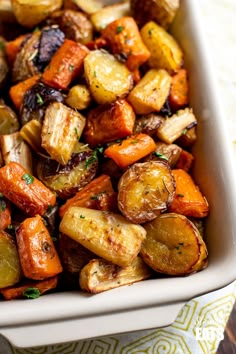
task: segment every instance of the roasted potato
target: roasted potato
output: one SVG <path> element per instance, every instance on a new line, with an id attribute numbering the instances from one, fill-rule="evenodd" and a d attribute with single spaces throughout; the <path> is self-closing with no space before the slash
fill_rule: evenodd
<path id="1" fill-rule="evenodd" d="M 156 135 L 157 129 L 161 124 L 163 120 L 163 117 L 157 114 L 153 113 L 145 115 L 144 115 L 141 117 L 136 119 L 133 132 L 134 134 L 143 133 L 152 136 Z"/>
<path id="2" fill-rule="evenodd" d="M 207 253 L 206 246 L 198 230 L 192 222 L 184 216 L 176 213 L 166 213 L 144 225 L 144 227 L 147 233 L 146 239 L 143 241 L 140 254 L 144 261 L 153 269 L 157 272 L 164 273 L 170 275 L 184 275 L 189 274 L 204 268 L 207 264 Z"/>
<path id="3" fill-rule="evenodd" d="M 150 277 L 152 272 L 150 268 L 146 265 L 140 257 L 136 257 L 131 264 L 123 268 L 113 264 L 103 259 L 94 259 L 89 262 L 81 271 L 79 277 L 80 287 L 84 290 L 94 294 L 122 286 L 132 284 L 139 281 L 146 279 Z"/>
<path id="4" fill-rule="evenodd" d="M 89 53 L 84 60 L 84 67 L 86 79 L 93 97 L 99 104 L 112 103 L 117 97 L 121 98 L 127 95 L 132 88 L 133 84 L 133 80 L 131 72 L 127 68 L 124 64 L 120 63 L 114 56 L 103 50 L 94 50 Z"/>
<path id="5" fill-rule="evenodd" d="M 182 148 L 175 144 L 168 144 L 161 142 L 156 142 L 156 150 L 152 153 L 143 159 L 145 162 L 148 161 L 154 161 L 158 160 L 167 161 L 171 168 L 175 167 L 176 164 L 180 156 L 182 149 Z"/>
<path id="6" fill-rule="evenodd" d="M 41 155 L 38 161 L 36 168 L 38 177 L 48 188 L 57 193 L 60 198 L 64 199 L 72 197 L 76 192 L 82 188 L 94 178 L 97 173 L 98 167 L 98 159 L 95 151 L 91 150 L 88 146 L 83 144 L 77 143 L 77 144 L 73 151 L 72 156 L 67 165 L 63 166 L 56 161 L 48 157 Z"/>
<path id="7" fill-rule="evenodd" d="M 84 12 L 87 14 L 91 14 L 99 10 L 104 6 L 103 1 L 99 0 L 100 1 L 94 0 L 64 0 L 64 8 L 67 9 L 71 9 Z"/>
<path id="8" fill-rule="evenodd" d="M 179 7 L 179 0 L 131 0 L 130 2 L 131 10 L 132 14 L 139 25 L 142 26 L 146 23 L 150 21 L 154 21 L 164 28 L 168 28 L 172 22 L 174 18 Z"/>
<path id="9" fill-rule="evenodd" d="M 8 76 L 9 70 L 8 64 L 5 52 L 5 41 L 1 36 L 0 38 L 0 89 L 3 88 L 6 82 Z"/>
<path id="10" fill-rule="evenodd" d="M 85 118 L 79 113 L 71 109 L 63 104 L 58 102 L 53 102 L 55 103 L 50 104 L 45 113 L 42 128 L 41 139 L 42 137 L 42 146 L 54 160 L 65 166 L 68 163 L 72 156 L 73 150 L 77 142 L 80 138 L 82 134 L 85 124 Z"/>
<path id="11" fill-rule="evenodd" d="M 146 232 L 142 226 L 133 224 L 127 220 L 121 215 L 109 212 L 78 207 L 73 206 L 69 208 L 64 215 L 59 226 L 60 231 L 72 238 L 98 256 L 119 266 L 126 266 L 130 264 L 139 253 L 142 241 L 145 239 Z"/>
<path id="12" fill-rule="evenodd" d="M 49 14 L 58 9 L 62 6 L 63 0 L 39 0 L 35 1 L 27 0 L 12 0 L 12 4 L 13 12 L 16 17 L 17 21 L 22 25 L 29 28 L 32 28 L 47 18 Z"/>
<path id="13" fill-rule="evenodd" d="M 10 134 L 15 132 L 18 131 L 20 126 L 17 116 L 13 110 L 8 106 L 5 103 L 1 98 L 0 100 L 0 135 L 6 134 Z"/>
<path id="14" fill-rule="evenodd" d="M 177 71 L 182 66 L 183 62 L 183 53 L 181 49 L 176 41 L 173 36 L 166 31 L 160 26 L 155 23 L 156 22 L 151 21 L 146 24 L 141 30 L 141 35 L 144 42 L 151 54 L 148 62 L 151 68 L 160 69 L 165 69 L 171 74 Z"/>
<path id="15" fill-rule="evenodd" d="M 122 214 L 129 220 L 134 223 L 141 224 L 145 223 L 155 218 L 160 215 L 160 213 L 165 211 L 174 198 L 175 188 L 175 180 L 167 163 L 160 161 L 150 161 L 148 162 L 133 164 L 121 177 L 118 184 L 118 206 Z"/>
<path id="16" fill-rule="evenodd" d="M 83 110 L 89 107 L 92 101 L 92 98 L 89 90 L 86 85 L 80 84 L 74 86 L 70 89 L 65 101 L 66 101 L 66 104 L 71 107 L 78 110 Z"/>
<path id="17" fill-rule="evenodd" d="M 152 69 L 147 72 L 129 94 L 128 99 L 137 114 L 147 114 L 160 111 L 164 104 L 169 94 L 170 89 L 171 85 L 171 77 L 166 70 L 160 70 Z"/>
<path id="18" fill-rule="evenodd" d="M 0 288 L 4 288 L 15 284 L 19 282 L 22 274 L 21 269 L 19 257 L 15 241 L 13 237 L 4 231 L 0 231 L 0 284 Z"/>

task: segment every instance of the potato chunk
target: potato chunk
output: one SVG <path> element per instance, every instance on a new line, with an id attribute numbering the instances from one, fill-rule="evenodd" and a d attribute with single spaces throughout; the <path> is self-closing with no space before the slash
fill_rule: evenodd
<path id="1" fill-rule="evenodd" d="M 70 159 L 74 148 L 77 142 L 81 135 L 85 125 L 85 119 L 82 115 L 59 102 L 54 102 L 47 108 L 44 119 L 43 123 L 42 132 L 42 147 L 48 152 L 50 156 L 61 164 L 66 165 Z"/>
<path id="2" fill-rule="evenodd" d="M 144 261 L 153 269 L 158 272 L 173 275 L 180 275 L 189 274 L 204 268 L 207 264 L 207 251 L 206 246 L 196 226 L 188 219 L 182 215 L 174 213 L 168 213 L 162 215 L 144 226 L 147 232 L 147 236 L 142 245 L 140 254 Z"/>
<path id="3" fill-rule="evenodd" d="M 70 207 L 64 215 L 60 224 L 60 231 L 81 244 L 100 257 L 120 266 L 128 266 L 138 254 L 140 250 L 142 241 L 144 240 L 146 233 L 143 227 L 139 225 L 135 225 L 126 220 L 123 216 L 109 212 L 107 212 L 79 207 Z"/>
<path id="4" fill-rule="evenodd" d="M 181 49 L 175 39 L 166 31 L 162 27 L 151 21 L 146 24 L 141 30 L 141 35 L 145 44 L 151 53 L 151 55 L 148 62 L 150 67 L 158 69 L 166 69 L 169 73 L 173 73 L 177 71 L 182 66 L 183 60 L 183 53 Z"/>
<path id="5" fill-rule="evenodd" d="M 85 76 L 92 94 L 95 100 L 100 104 L 109 103 L 113 102 L 116 98 L 120 98 L 124 97 L 128 94 L 131 89 L 133 85 L 133 80 L 131 72 L 127 68 L 124 64 L 120 63 L 114 56 L 103 50 L 94 50 L 89 53 L 86 57 L 84 61 Z"/>
<path id="6" fill-rule="evenodd" d="M 131 166 L 122 176 L 119 181 L 118 188 L 118 206 L 123 215 L 129 220 L 134 223 L 145 223 L 159 216 L 161 212 L 165 211 L 173 199 L 175 190 L 175 185 L 174 178 L 167 163 L 160 161 L 151 161 L 143 163 L 137 163 Z"/>
<path id="7" fill-rule="evenodd" d="M 141 257 L 136 257 L 133 261 L 129 266 L 123 268 L 106 261 L 102 259 L 93 259 L 81 270 L 79 278 L 80 285 L 83 290 L 93 293 L 97 293 L 133 283 L 149 278 L 151 275 L 151 270 L 143 261 Z"/>
<path id="8" fill-rule="evenodd" d="M 15 284 L 20 281 L 21 275 L 21 268 L 17 248 L 14 240 L 12 236 L 7 233 L 3 231 L 0 231 L 0 288 L 4 288 Z"/>
<path id="9" fill-rule="evenodd" d="M 138 83 L 130 93 L 128 97 L 128 101 L 133 105 L 134 109 L 137 114 L 146 114 L 160 111 L 164 104 L 169 94 L 170 89 L 171 85 L 171 77 L 166 70 L 157 70 L 153 69 L 148 71 L 142 79 Z"/>

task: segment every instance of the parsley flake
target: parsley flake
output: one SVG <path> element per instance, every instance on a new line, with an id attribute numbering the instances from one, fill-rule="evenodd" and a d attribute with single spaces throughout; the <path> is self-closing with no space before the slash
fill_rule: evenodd
<path id="1" fill-rule="evenodd" d="M 117 35 L 118 34 L 121 33 L 124 29 L 124 27 L 122 26 L 118 26 L 116 30 Z"/>
<path id="2" fill-rule="evenodd" d="M 69 71 L 72 72 L 74 71 L 74 65 L 70 64 L 69 67 Z"/>
<path id="3" fill-rule="evenodd" d="M 184 194 L 180 193 L 178 193 L 177 196 L 182 198 L 183 196 L 184 198 Z"/>
<path id="4" fill-rule="evenodd" d="M 30 287 L 26 289 L 23 293 L 23 297 L 27 298 L 28 299 L 34 299 L 38 298 L 41 294 L 40 290 L 38 288 Z"/>
<path id="5" fill-rule="evenodd" d="M 84 215 L 80 215 L 81 220 L 82 219 L 85 219 L 85 216 Z"/>
<path id="6" fill-rule="evenodd" d="M 43 106 L 44 102 L 40 94 L 38 93 L 36 94 L 37 100 L 37 104 L 41 106 L 42 104 Z"/>
<path id="7" fill-rule="evenodd" d="M 22 177 L 22 178 L 26 183 L 28 185 L 33 183 L 34 179 L 34 177 L 27 173 L 25 173 Z"/>
<path id="8" fill-rule="evenodd" d="M 4 200 L 0 200 L 0 207 L 1 211 L 5 211 L 6 209 L 6 202 Z"/>
<path id="9" fill-rule="evenodd" d="M 164 160 L 168 161 L 168 157 L 163 154 L 156 151 L 154 152 L 153 153 L 154 156 Z"/>

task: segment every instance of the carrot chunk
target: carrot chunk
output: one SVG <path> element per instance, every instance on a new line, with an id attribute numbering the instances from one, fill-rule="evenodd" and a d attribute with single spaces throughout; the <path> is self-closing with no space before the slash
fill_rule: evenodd
<path id="1" fill-rule="evenodd" d="M 39 290 L 38 295 L 41 295 L 55 288 L 56 288 L 58 282 L 58 278 L 59 277 L 56 276 L 40 281 L 27 280 L 17 285 L 10 287 L 2 289 L 0 291 L 5 300 L 9 300 L 21 298 L 34 298 L 33 296 L 27 295 L 27 290 Z"/>
<path id="2" fill-rule="evenodd" d="M 47 210 L 49 206 L 54 206 L 56 202 L 56 195 L 52 192 L 43 184 L 36 178 L 30 175 L 26 169 L 16 162 L 11 162 L 6 165 L 0 169 L 0 191 L 4 196 L 21 209 L 27 214 L 31 216 L 38 214 L 43 215 Z"/>
<path id="3" fill-rule="evenodd" d="M 20 260 L 21 266 L 25 277 L 36 280 L 42 280 L 56 275 L 62 272 L 62 268 L 59 257 L 56 250 L 51 237 L 40 215 L 33 216 L 35 217 L 25 219 L 18 228 L 16 232 L 16 237 Z"/>
<path id="4" fill-rule="evenodd" d="M 42 79 L 44 83 L 55 88 L 62 89 L 66 90 L 73 79 L 78 75 L 82 68 L 84 59 L 89 51 L 84 45 L 80 44 L 68 39 L 66 39 L 60 48 L 56 52 L 53 56 L 49 64 L 46 68 L 42 76 Z"/>
<path id="5" fill-rule="evenodd" d="M 140 133 L 139 134 L 131 136 L 120 143 L 116 143 L 110 146 L 105 150 L 104 155 L 114 160 L 119 167 L 125 168 L 132 164 L 136 162 L 156 149 L 156 145 L 153 139 L 149 135 Z"/>
<path id="6" fill-rule="evenodd" d="M 177 169 L 182 169 L 186 171 L 187 172 L 191 169 L 193 161 L 194 161 L 194 156 L 192 154 L 185 150 L 182 150 L 181 152 L 178 160 L 175 167 Z"/>
<path id="7" fill-rule="evenodd" d="M 178 110 L 184 107 L 188 104 L 189 100 L 188 92 L 188 88 L 187 71 L 184 69 L 180 69 L 172 78 L 172 83 L 169 96 L 169 102 L 172 109 L 177 110 Z"/>
<path id="8" fill-rule="evenodd" d="M 111 48 L 113 54 L 120 56 L 121 60 L 126 61 L 126 65 L 131 71 L 135 70 L 149 59 L 150 55 L 149 51 L 143 42 L 139 32 L 138 26 L 132 17 L 124 17 L 114 21 L 106 26 L 102 33 L 102 37 L 107 41 Z"/>
<path id="9" fill-rule="evenodd" d="M 26 92 L 28 90 L 38 82 L 40 78 L 40 75 L 35 75 L 11 87 L 9 93 L 11 99 L 15 107 L 19 110 L 23 101 L 24 95 Z"/>
<path id="10" fill-rule="evenodd" d="M 192 178 L 187 172 L 182 169 L 173 169 L 172 172 L 175 179 L 176 185 L 176 190 L 174 198 L 169 208 L 169 212 L 173 212 L 181 214 L 187 216 L 191 217 L 202 218 L 207 216 L 209 212 L 209 206 L 207 201 L 204 197 Z"/>
<path id="11" fill-rule="evenodd" d="M 90 182 L 73 196 L 72 198 L 68 199 L 64 205 L 60 207 L 59 212 L 60 217 L 63 217 L 68 208 L 72 206 L 84 207 L 92 209 L 99 209 L 97 206 L 97 199 L 100 194 L 110 193 L 114 192 L 111 182 L 110 177 L 104 174 L 103 174 Z"/>
<path id="12" fill-rule="evenodd" d="M 21 45 L 28 35 L 29 34 L 25 34 L 19 36 L 13 40 L 6 43 L 5 48 L 8 61 L 10 65 L 14 65 L 13 64 L 16 58 L 18 52 L 21 46 Z"/>
<path id="13" fill-rule="evenodd" d="M 96 145 L 114 141 L 128 136 L 132 134 L 136 116 L 132 107 L 125 99 L 120 99 L 115 101 L 110 104 L 101 105 L 94 109 L 89 112 L 88 115 L 84 131 L 85 141 L 91 145 L 89 146 L 95 147 Z"/>

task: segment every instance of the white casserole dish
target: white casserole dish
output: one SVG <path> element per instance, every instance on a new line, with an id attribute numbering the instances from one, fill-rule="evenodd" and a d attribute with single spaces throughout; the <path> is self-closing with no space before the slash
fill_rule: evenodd
<path id="1" fill-rule="evenodd" d="M 196 296 L 224 287 L 236 278 L 236 269 L 235 265 L 236 253 L 236 219 L 234 215 L 236 208 L 236 192 L 234 179 L 236 175 L 233 169 L 233 158 L 227 137 L 223 114 L 219 105 L 215 88 L 214 77 L 208 57 L 196 1 L 190 0 L 182 0 L 180 10 L 173 26 L 172 31 L 184 50 L 186 63 L 190 78 L 191 98 L 191 104 L 198 119 L 198 139 L 194 149 L 196 160 L 194 175 L 197 182 L 208 199 L 211 209 L 207 224 L 206 239 L 209 252 L 209 267 L 203 271 L 187 277 L 165 278 L 145 281 L 92 296 L 84 293 L 70 292 L 47 295 L 33 301 L 27 301 L 17 300 L 8 302 L 0 301 L 0 333 L 16 346 L 25 347 L 44 345 L 95 337 L 111 334 L 165 326 L 172 323 L 185 302 Z"/>

